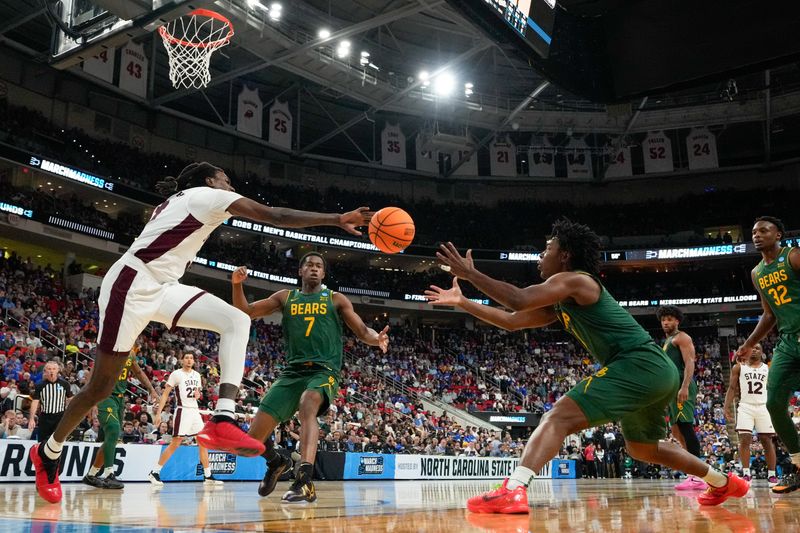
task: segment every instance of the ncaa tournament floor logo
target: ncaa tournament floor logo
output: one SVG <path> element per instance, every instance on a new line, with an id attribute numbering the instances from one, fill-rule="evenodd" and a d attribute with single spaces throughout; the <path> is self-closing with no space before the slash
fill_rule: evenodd
<path id="1" fill-rule="evenodd" d="M 236 469 L 236 455 L 231 453 L 219 452 L 213 452 L 209 451 L 209 466 L 212 474 L 233 474 Z M 196 476 L 204 476 L 202 464 L 198 463 L 196 467 Z"/>
<path id="2" fill-rule="evenodd" d="M 358 475 L 382 475 L 384 472 L 384 457 L 380 456 L 368 457 L 361 456 L 358 468 Z"/>

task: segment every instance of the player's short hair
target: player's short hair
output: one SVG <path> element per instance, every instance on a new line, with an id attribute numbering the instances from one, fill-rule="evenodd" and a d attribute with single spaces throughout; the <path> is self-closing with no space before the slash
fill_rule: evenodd
<path id="1" fill-rule="evenodd" d="M 755 219 L 754 224 L 761 221 L 768 222 L 774 224 L 783 237 L 785 234 L 785 227 L 783 222 L 778 218 L 770 216 L 760 216 Z"/>
<path id="2" fill-rule="evenodd" d="M 194 353 L 189 351 L 186 351 L 182 354 L 181 359 L 181 360 L 187 356 L 187 355 L 191 355 L 194 359 L 195 354 Z"/>
<path id="3" fill-rule="evenodd" d="M 595 276 L 599 274 L 600 251 L 601 243 L 599 236 L 587 226 L 570 220 L 563 216 L 553 224 L 550 238 L 558 240 L 559 248 L 570 253 L 570 265 L 573 270 L 584 271 Z"/>
<path id="4" fill-rule="evenodd" d="M 168 196 L 180 190 L 196 186 L 205 185 L 206 178 L 212 178 L 222 169 L 207 162 L 196 162 L 188 165 L 181 171 L 177 177 L 169 176 L 165 177 L 164 180 L 157 182 L 156 187 L 157 192 L 164 196 Z"/>
<path id="5" fill-rule="evenodd" d="M 299 267 L 303 266 L 308 258 L 313 256 L 314 257 L 318 257 L 322 260 L 324 269 L 327 273 L 328 269 L 328 265 L 326 260 L 322 254 L 318 252 L 312 251 L 307 253 L 302 256 L 299 262 Z"/>
<path id="6" fill-rule="evenodd" d="M 678 307 L 672 306 L 660 306 L 656 312 L 656 317 L 660 320 L 665 316 L 669 316 L 673 317 L 677 319 L 679 323 L 682 323 L 684 316 L 682 311 Z"/>

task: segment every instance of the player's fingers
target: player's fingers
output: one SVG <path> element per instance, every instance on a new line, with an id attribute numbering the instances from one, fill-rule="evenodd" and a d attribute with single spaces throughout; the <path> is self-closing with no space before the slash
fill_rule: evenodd
<path id="1" fill-rule="evenodd" d="M 385 326 L 381 332 L 381 334 L 386 334 L 388 332 L 389 328 L 388 324 L 387 326 Z"/>
<path id="2" fill-rule="evenodd" d="M 345 228 L 347 232 L 348 232 L 356 236 L 361 236 L 362 234 L 363 233 L 354 228 L 356 227 L 346 226 Z"/>
<path id="3" fill-rule="evenodd" d="M 461 257 L 460 254 L 457 249 L 454 245 L 453 243 L 448 241 L 447 246 L 453 256 L 457 257 Z"/>
<path id="4" fill-rule="evenodd" d="M 451 265 L 452 267 L 452 261 L 450 257 L 441 252 L 437 252 L 436 255 L 438 260 L 446 266 L 450 267 Z"/>

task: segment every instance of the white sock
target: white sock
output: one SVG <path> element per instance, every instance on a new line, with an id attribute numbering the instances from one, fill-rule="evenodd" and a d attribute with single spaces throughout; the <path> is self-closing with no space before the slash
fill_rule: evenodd
<path id="1" fill-rule="evenodd" d="M 535 474 L 531 469 L 518 465 L 510 477 L 506 486 L 509 490 L 513 490 L 521 486 L 527 486 L 529 484 L 530 480 Z"/>
<path id="2" fill-rule="evenodd" d="M 211 475 L 211 471 L 210 467 L 208 468 L 204 468 L 204 477 L 206 478 L 210 478 L 212 474 Z"/>
<path id="3" fill-rule="evenodd" d="M 743 475 L 748 476 L 750 476 L 751 475 L 750 470 L 750 468 L 743 468 Z"/>
<path id="4" fill-rule="evenodd" d="M 709 485 L 716 488 L 724 487 L 728 482 L 728 478 L 722 473 L 714 469 L 709 467 L 708 473 L 701 478 Z"/>
<path id="5" fill-rule="evenodd" d="M 796 467 L 800 467 L 800 452 L 796 453 L 794 453 L 790 454 L 792 465 L 793 463 Z"/>
<path id="6" fill-rule="evenodd" d="M 101 468 L 93 466 L 89 469 L 88 474 L 90 476 L 96 476 L 100 469 Z"/>
<path id="7" fill-rule="evenodd" d="M 223 398 L 219 398 L 215 411 L 215 415 L 222 415 L 231 417 L 235 419 L 235 403 L 233 399 Z"/>
<path id="8" fill-rule="evenodd" d="M 776 477 L 776 473 L 775 470 L 768 470 L 768 477 Z"/>
<path id="9" fill-rule="evenodd" d="M 161 469 L 162 469 L 162 465 L 158 464 L 153 467 L 152 472 L 156 473 L 160 473 Z"/>
<path id="10" fill-rule="evenodd" d="M 57 442 L 52 434 L 47 441 L 44 446 L 44 454 L 49 458 L 54 460 L 60 457 L 64 442 Z"/>
<path id="11" fill-rule="evenodd" d="M 112 465 L 111 467 L 107 467 L 103 472 L 102 477 L 105 478 L 106 478 L 112 474 L 113 474 L 115 468 Z"/>

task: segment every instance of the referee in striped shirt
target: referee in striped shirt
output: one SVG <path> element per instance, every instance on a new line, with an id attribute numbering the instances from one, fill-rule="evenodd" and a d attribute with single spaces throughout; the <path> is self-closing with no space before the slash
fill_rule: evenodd
<path id="1" fill-rule="evenodd" d="M 41 403 L 41 412 L 39 419 L 38 442 L 45 442 L 53 433 L 63 414 L 69 399 L 73 395 L 68 382 L 63 378 L 59 376 L 60 365 L 55 361 L 49 361 L 45 366 L 43 379 L 35 388 L 31 395 L 32 401 L 30 408 L 29 423 L 29 429 L 33 430 L 35 426 L 35 416 Z"/>

